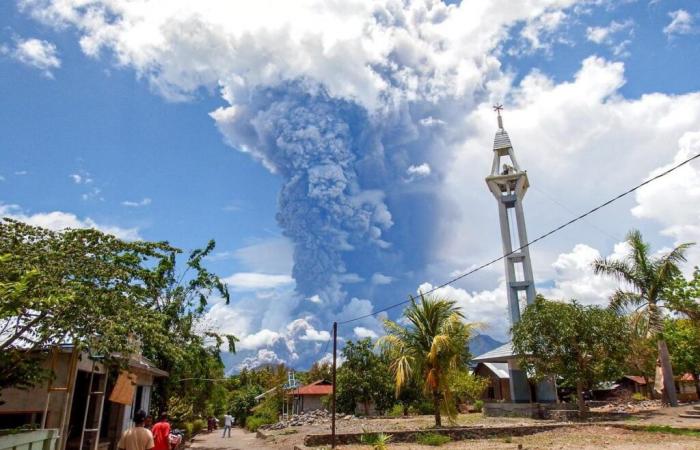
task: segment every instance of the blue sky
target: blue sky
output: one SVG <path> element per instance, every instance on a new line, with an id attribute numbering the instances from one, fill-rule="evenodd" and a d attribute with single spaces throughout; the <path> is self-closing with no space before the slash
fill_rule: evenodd
<path id="1" fill-rule="evenodd" d="M 490 104 L 505 102 L 504 121 L 533 186 L 524 204 L 531 238 L 700 148 L 700 79 L 696 75 L 700 51 L 700 9 L 697 1 L 624 1 L 531 0 L 514 5 L 505 1 L 467 1 L 447 7 L 439 2 L 316 4 L 310 0 L 276 5 L 173 1 L 153 8 L 153 2 L 20 0 L 0 3 L 0 210 L 4 214 L 48 227 L 93 226 L 133 239 L 164 240 L 189 250 L 216 238 L 218 252 L 208 263 L 231 284 L 234 301 L 228 306 L 214 300 L 205 325 L 243 338 L 240 354 L 227 360 L 232 368 L 282 360 L 301 367 L 323 356 L 331 320 L 377 311 L 499 254 L 496 208 L 482 179 L 489 170 L 495 121 Z M 669 181 L 657 184 L 532 249 L 539 291 L 551 296 L 602 304 L 614 285 L 589 273 L 589 263 L 594 257 L 621 254 L 626 230 L 639 227 L 658 249 L 699 238 L 697 169 L 689 167 Z M 487 333 L 504 339 L 507 327 L 501 265 L 496 265 L 441 292 L 458 300 L 469 318 L 488 324 Z M 381 322 L 371 318 L 340 331 L 348 339 L 381 334 Z"/>

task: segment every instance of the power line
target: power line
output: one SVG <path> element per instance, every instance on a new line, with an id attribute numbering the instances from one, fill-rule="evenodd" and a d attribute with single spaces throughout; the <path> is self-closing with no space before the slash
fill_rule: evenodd
<path id="1" fill-rule="evenodd" d="M 624 197 L 644 186 L 657 180 L 700 157 L 700 153 L 688 159 L 687 159 L 663 172 L 633 187 L 580 215 L 545 233 L 516 249 L 508 253 L 487 262 L 442 284 L 434 287 L 422 295 L 427 295 L 449 285 L 485 268 L 550 236 L 578 221 L 588 216 Z M 367 314 L 337 323 L 341 325 L 367 318 L 405 304 L 411 301 L 410 299 L 389 306 L 372 313 Z"/>

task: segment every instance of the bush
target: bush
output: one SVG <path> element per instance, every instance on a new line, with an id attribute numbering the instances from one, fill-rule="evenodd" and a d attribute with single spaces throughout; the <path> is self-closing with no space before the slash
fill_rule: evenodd
<path id="1" fill-rule="evenodd" d="M 197 419 L 192 422 L 193 427 L 192 434 L 195 435 L 205 428 L 206 424 L 204 420 L 200 419 Z"/>
<path id="2" fill-rule="evenodd" d="M 362 444 L 368 445 L 372 446 L 373 450 L 388 450 L 388 445 L 393 436 L 382 433 L 371 433 L 363 432 L 360 440 Z"/>
<path id="3" fill-rule="evenodd" d="M 638 393 L 634 393 L 631 395 L 631 399 L 634 401 L 643 401 L 647 399 L 642 393 L 640 393 L 636 392 Z"/>
<path id="4" fill-rule="evenodd" d="M 483 410 L 484 402 L 483 400 L 476 400 L 473 404 L 474 409 L 478 412 L 480 412 Z"/>
<path id="5" fill-rule="evenodd" d="M 186 439 L 190 439 L 193 435 L 194 428 L 194 424 L 191 422 L 184 422 L 181 428 L 184 430 Z"/>
<path id="6" fill-rule="evenodd" d="M 254 432 L 258 430 L 262 426 L 273 422 L 268 421 L 265 417 L 257 416 L 248 416 L 245 422 L 245 426 L 249 431 Z"/>
<path id="7" fill-rule="evenodd" d="M 430 415 L 434 414 L 434 407 L 433 403 L 427 400 L 422 400 L 416 404 L 415 411 L 416 409 L 418 413 L 422 415 Z"/>
<path id="8" fill-rule="evenodd" d="M 423 433 L 418 435 L 416 441 L 418 444 L 432 446 L 440 446 L 445 444 L 451 441 L 451 437 L 434 433 Z"/>
<path id="9" fill-rule="evenodd" d="M 404 409 L 402 404 L 395 404 L 387 413 L 388 416 L 393 417 L 402 417 L 403 415 Z"/>

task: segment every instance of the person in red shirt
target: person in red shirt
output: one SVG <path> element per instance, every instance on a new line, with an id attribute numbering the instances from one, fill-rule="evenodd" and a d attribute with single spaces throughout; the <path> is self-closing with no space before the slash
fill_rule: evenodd
<path id="1" fill-rule="evenodd" d="M 170 437 L 171 427 L 168 421 L 168 417 L 166 413 L 162 413 L 160 419 L 160 421 L 153 426 L 152 431 L 155 446 L 154 444 L 153 450 L 171 450 L 169 435 Z"/>

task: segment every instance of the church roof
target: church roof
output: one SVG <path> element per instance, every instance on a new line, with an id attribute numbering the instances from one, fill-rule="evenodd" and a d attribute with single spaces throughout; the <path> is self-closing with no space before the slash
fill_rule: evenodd
<path id="1" fill-rule="evenodd" d="M 471 360 L 476 363 L 483 362 L 494 362 L 498 363 L 502 362 L 506 362 L 510 359 L 516 358 L 513 352 L 511 341 L 490 351 L 476 357 Z"/>

